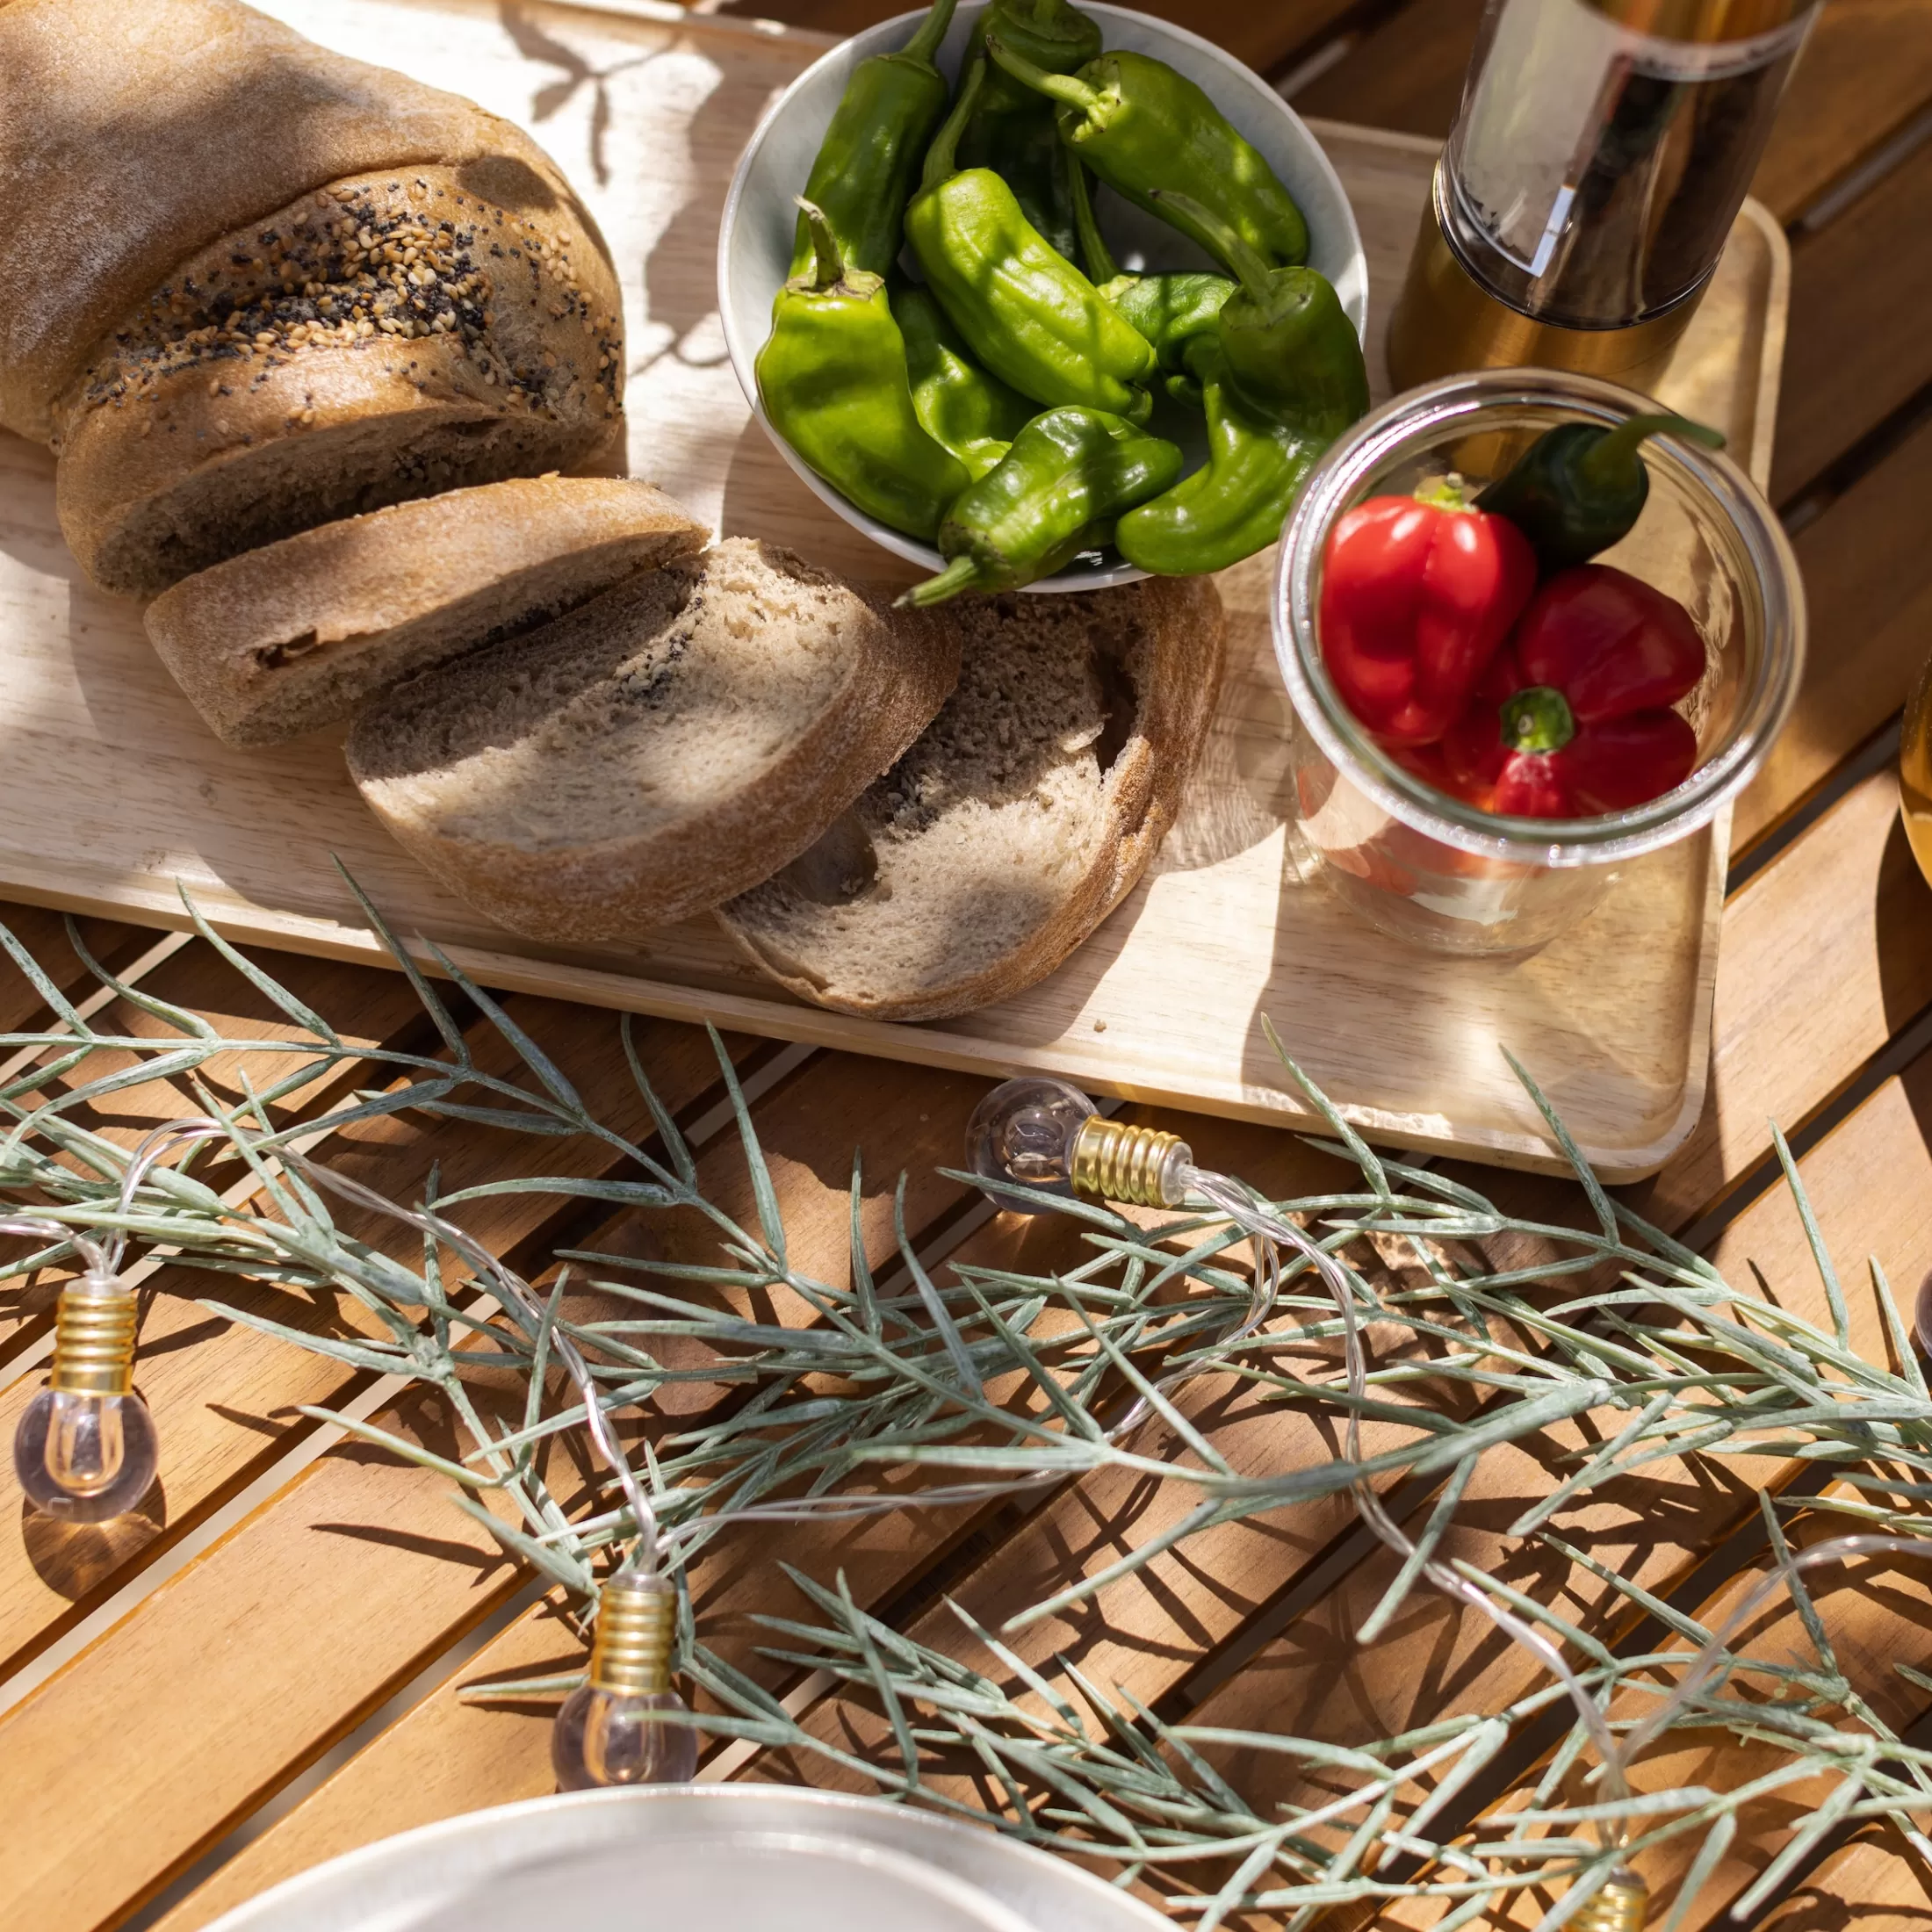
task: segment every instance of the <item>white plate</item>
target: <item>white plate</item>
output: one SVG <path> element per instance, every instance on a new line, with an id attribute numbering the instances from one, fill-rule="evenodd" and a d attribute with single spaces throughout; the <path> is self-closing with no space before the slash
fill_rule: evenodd
<path id="1" fill-rule="evenodd" d="M 797 213 L 793 197 L 802 189 L 851 72 L 865 57 L 904 45 L 924 11 L 878 24 L 828 51 L 780 94 L 754 130 L 737 167 L 722 215 L 717 263 L 719 310 L 732 368 L 759 422 L 792 469 L 837 514 L 891 552 L 935 572 L 943 566 L 938 551 L 870 518 L 811 471 L 773 429 L 759 403 L 753 363 L 770 330 L 773 300 L 789 271 Z M 1139 51 L 1162 59 L 1201 86 L 1235 127 L 1264 155 L 1301 207 L 1309 229 L 1309 264 L 1329 278 L 1359 335 L 1366 333 L 1367 271 L 1361 240 L 1345 191 L 1323 151 L 1293 110 L 1247 66 L 1198 35 L 1143 13 L 1082 0 L 1082 9 L 1101 26 L 1106 48 Z M 1104 189 L 1099 198 L 1100 225 L 1112 250 L 1125 269 L 1215 267 L 1205 252 L 1158 219 Z M 1117 559 L 1105 567 L 1077 566 L 1026 588 L 1037 592 L 1078 591 L 1135 580 L 1145 574 Z M 963 51 L 984 4 L 961 4 L 936 63 L 948 79 L 955 78 Z"/>
<path id="2" fill-rule="evenodd" d="M 285 1882 L 224 1916 L 208 1932 L 551 1932 L 558 1927 L 702 1928 L 710 1932 L 1171 1932 L 1164 1917 L 1073 1864 L 978 1828 L 880 1802 L 788 1787 L 746 1784 L 602 1791 L 559 1796 L 461 1816 L 371 1845 Z"/>

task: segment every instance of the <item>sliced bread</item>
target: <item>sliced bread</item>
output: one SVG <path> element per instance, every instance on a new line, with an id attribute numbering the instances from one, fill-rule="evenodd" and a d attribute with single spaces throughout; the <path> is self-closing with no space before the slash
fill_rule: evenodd
<path id="1" fill-rule="evenodd" d="M 561 196 L 569 193 L 553 163 L 521 130 L 460 97 L 328 50 L 236 0 L 15 0 L 0 13 L 0 428 L 46 441 L 52 432 L 51 405 L 117 322 L 198 250 L 333 181 L 378 169 L 515 160 Z"/>
<path id="2" fill-rule="evenodd" d="M 701 550 L 710 534 L 669 497 L 642 480 L 549 476 L 461 489 L 326 525 L 230 559 L 179 582 L 147 608 L 144 622 L 157 652 L 218 737 L 236 746 L 276 744 L 346 717 L 380 691 L 465 651 L 488 645 L 584 604 L 637 572 Z"/>
<path id="3" fill-rule="evenodd" d="M 338 518 L 451 488 L 573 466 L 607 438 L 617 422 L 623 356 L 621 304 L 612 268 L 574 204 L 522 161 L 500 157 L 459 169 L 432 166 L 342 181 L 214 243 L 183 264 L 123 321 L 54 403 L 57 512 L 70 547 L 93 581 L 109 591 L 147 595 L 237 553 Z"/>
<path id="4" fill-rule="evenodd" d="M 958 674 L 957 635 L 947 625 L 898 614 L 775 546 L 733 538 L 701 557 L 640 574 L 555 624 L 426 672 L 362 714 L 348 740 L 349 768 L 364 799 L 403 846 L 468 903 L 512 930 L 553 941 L 624 941 L 710 907 L 761 879 L 807 847 L 933 718 Z"/>
<path id="5" fill-rule="evenodd" d="M 954 693 L 931 727 L 808 853 L 718 910 L 719 922 L 756 963 L 797 995 L 842 1012 L 892 1020 L 940 1019 L 1015 995 L 1056 969 L 1133 887 L 1169 827 L 1207 737 L 1221 676 L 1223 616 L 1210 580 L 1158 580 L 1085 595 L 1012 595 L 945 605 L 934 613 L 959 631 L 963 668 Z"/>

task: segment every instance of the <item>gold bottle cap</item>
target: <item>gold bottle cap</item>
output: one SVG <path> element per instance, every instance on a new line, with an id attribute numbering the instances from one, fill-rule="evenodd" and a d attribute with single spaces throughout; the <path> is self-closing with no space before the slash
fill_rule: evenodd
<path id="1" fill-rule="evenodd" d="M 1644 1880 L 1628 1867 L 1615 1870 L 1604 1885 L 1568 1922 L 1573 1932 L 1643 1932 L 1647 1921 L 1648 1891 Z"/>
<path id="2" fill-rule="evenodd" d="M 1186 1200 L 1179 1171 L 1192 1162 L 1191 1148 L 1173 1133 L 1110 1121 L 1096 1114 L 1084 1121 L 1071 1151 L 1070 1177 L 1077 1191 L 1114 1201 L 1152 1208 L 1175 1208 Z"/>
<path id="3" fill-rule="evenodd" d="M 674 1644 L 678 1600 L 676 1587 L 665 1577 L 634 1575 L 614 1576 L 603 1587 L 600 1599 L 588 1680 L 594 1688 L 620 1695 L 658 1695 L 669 1689 L 671 1656 Z"/>
<path id="4" fill-rule="evenodd" d="M 55 1338 L 49 1385 L 56 1392 L 121 1397 L 131 1393 L 139 1308 L 136 1296 L 112 1278 L 89 1274 L 62 1288 L 57 1304 Z"/>

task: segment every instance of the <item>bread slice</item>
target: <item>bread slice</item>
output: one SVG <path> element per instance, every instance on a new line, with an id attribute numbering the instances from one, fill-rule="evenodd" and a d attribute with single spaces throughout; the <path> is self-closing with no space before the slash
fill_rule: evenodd
<path id="1" fill-rule="evenodd" d="M 898 615 L 775 546 L 734 538 L 699 558 L 642 574 L 544 629 L 456 660 L 409 682 L 361 716 L 348 741 L 349 769 L 366 801 L 404 847 L 471 905 L 512 930 L 550 941 L 625 941 L 707 908 L 761 879 L 807 847 L 933 718 L 958 674 L 957 638 L 948 626 Z"/>
<path id="2" fill-rule="evenodd" d="M 1057 968 L 1133 887 L 1171 823 L 1214 714 L 1222 667 L 1222 613 L 1210 579 L 1157 580 L 1092 594 L 962 600 L 935 611 L 958 631 L 963 669 L 953 695 L 932 726 L 813 848 L 771 878 L 718 908 L 719 922 L 757 964 L 798 996 L 841 1012 L 889 1020 L 931 1020 L 1015 996 Z"/>
<path id="3" fill-rule="evenodd" d="M 108 590 L 147 595 L 231 555 L 346 515 L 454 487 L 572 466 L 610 435 L 617 417 L 623 349 L 620 299 L 611 267 L 573 207 L 523 163 L 501 158 L 458 169 L 433 166 L 342 181 L 214 244 L 184 263 L 127 318 L 54 406 L 57 511 L 71 549 L 93 581 Z"/>
<path id="4" fill-rule="evenodd" d="M 465 488 L 323 526 L 221 563 L 173 587 L 146 609 L 147 632 L 162 660 L 218 737 L 239 746 L 276 744 L 346 717 L 381 690 L 454 656 L 549 620 L 592 600 L 633 573 L 703 549 L 710 533 L 663 493 L 644 481 L 551 476 Z"/>
<path id="5" fill-rule="evenodd" d="M 237 0 L 14 0 L 0 12 L 0 426 L 44 442 L 52 435 L 52 402 L 83 366 L 97 342 L 181 263 L 210 244 L 331 182 L 375 170 L 514 161 L 556 198 L 570 194 L 553 162 L 521 130 L 460 97 L 325 49 Z"/>

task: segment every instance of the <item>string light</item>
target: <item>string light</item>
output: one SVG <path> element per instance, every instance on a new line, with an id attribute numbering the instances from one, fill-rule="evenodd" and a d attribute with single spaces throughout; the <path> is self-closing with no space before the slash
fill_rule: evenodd
<path id="1" fill-rule="evenodd" d="M 655 1510 L 613 1432 L 589 1366 L 568 1333 L 556 1326 L 528 1283 L 458 1225 L 426 1208 L 410 1210 L 360 1184 L 290 1153 L 292 1165 L 343 1198 L 407 1223 L 463 1256 L 502 1300 L 515 1303 L 532 1323 L 532 1334 L 548 1330 L 550 1350 L 565 1368 L 583 1403 L 588 1432 L 623 1493 L 638 1534 L 631 1554 L 601 1588 L 587 1679 L 565 1702 L 552 1727 L 551 1756 L 559 1784 L 566 1791 L 624 1784 L 688 1784 L 696 1774 L 697 1739 L 695 1727 L 674 1720 L 689 1708 L 671 1685 L 679 1600 L 677 1584 L 660 1572 L 661 1542 Z"/>
<path id="2" fill-rule="evenodd" d="M 139 1300 L 119 1276 L 126 1236 L 118 1229 L 104 1239 L 35 1216 L 0 1221 L 0 1232 L 70 1244 L 83 1256 L 83 1273 L 61 1289 L 48 1386 L 32 1399 L 17 1428 L 13 1446 L 16 1474 L 31 1504 L 52 1519 L 97 1524 L 126 1514 L 144 1497 L 158 1470 L 158 1442 L 151 1413 L 132 1385 L 139 1317 Z M 119 1208 L 124 1217 L 147 1171 L 171 1145 L 223 1135 L 221 1123 L 198 1117 L 156 1129 L 139 1143 L 123 1176 Z"/>

